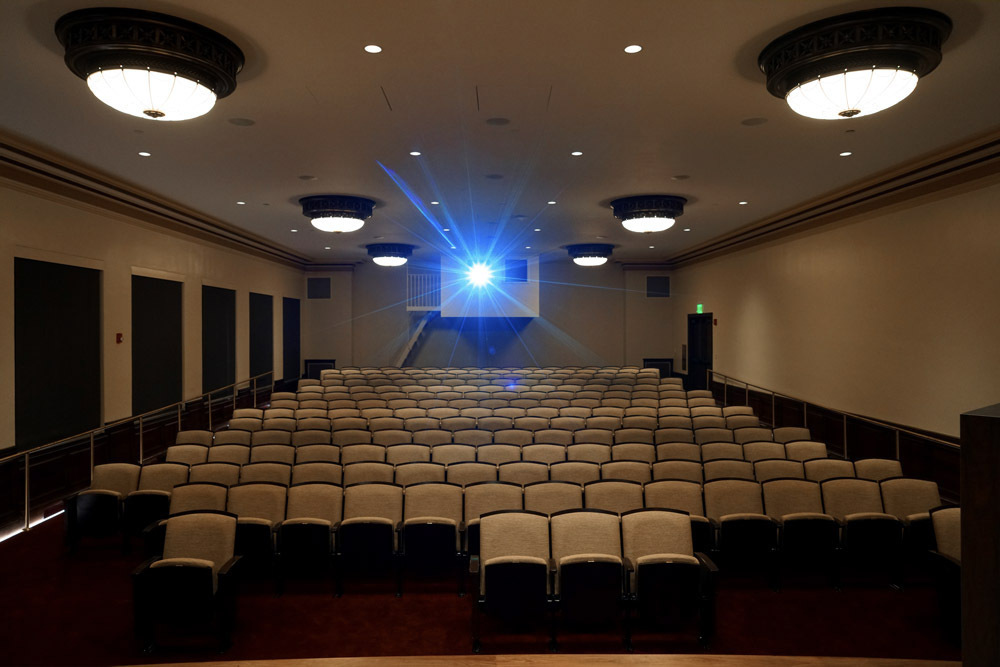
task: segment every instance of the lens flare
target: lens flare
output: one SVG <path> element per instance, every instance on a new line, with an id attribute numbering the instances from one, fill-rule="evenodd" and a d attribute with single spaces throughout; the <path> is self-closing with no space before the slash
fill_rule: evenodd
<path id="1" fill-rule="evenodd" d="M 467 279 L 472 286 L 482 287 L 490 283 L 493 277 L 493 270 L 483 262 L 478 262 L 469 267 L 467 274 Z"/>

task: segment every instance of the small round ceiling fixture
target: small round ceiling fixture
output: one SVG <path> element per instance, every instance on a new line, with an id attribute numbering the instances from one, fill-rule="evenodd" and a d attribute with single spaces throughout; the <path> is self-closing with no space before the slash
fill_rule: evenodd
<path id="1" fill-rule="evenodd" d="M 616 218 L 620 219 L 624 228 L 637 233 L 648 233 L 664 231 L 673 226 L 676 218 L 683 214 L 683 208 L 688 199 L 684 197 L 669 195 L 640 195 L 621 198 L 614 200 L 610 204 Z"/>
<path id="2" fill-rule="evenodd" d="M 591 267 L 604 265 L 612 253 L 614 246 L 610 244 L 574 244 L 566 246 L 568 254 L 572 258 L 574 263 L 580 266 Z"/>
<path id="3" fill-rule="evenodd" d="M 124 113 L 144 119 L 167 121 L 187 120 L 203 115 L 212 109 L 217 99 L 228 96 L 236 88 L 236 75 L 244 65 L 244 54 L 234 43 L 222 35 L 199 24 L 160 13 L 134 9 L 108 8 L 94 8 L 74 11 L 64 15 L 56 22 L 55 33 L 65 49 L 65 62 L 72 72 L 86 81 L 93 94 L 104 103 Z"/>
<path id="4" fill-rule="evenodd" d="M 951 32 L 952 22 L 945 14 L 926 8 L 892 7 L 850 13 L 813 22 L 773 40 L 758 56 L 758 65 L 767 78 L 766 87 L 771 94 L 784 99 L 797 114 L 816 119 L 834 119 L 858 117 L 876 113 L 903 101 L 915 88 L 919 78 L 933 71 L 941 61 L 941 46 Z"/>
<path id="5" fill-rule="evenodd" d="M 376 203 L 368 198 L 342 195 L 317 195 L 303 197 L 299 199 L 304 215 L 310 218 L 313 226 L 321 231 L 338 233 L 351 232 L 361 229 L 366 219 L 371 216 Z"/>
<path id="6" fill-rule="evenodd" d="M 372 258 L 374 263 L 380 266 L 392 267 L 404 265 L 412 254 L 415 246 L 407 244 L 397 243 L 380 243 L 378 244 L 370 244 L 366 246 L 368 253 Z"/>

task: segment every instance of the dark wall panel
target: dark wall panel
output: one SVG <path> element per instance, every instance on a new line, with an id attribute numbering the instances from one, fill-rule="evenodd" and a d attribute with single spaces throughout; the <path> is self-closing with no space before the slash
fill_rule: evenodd
<path id="1" fill-rule="evenodd" d="M 14 314 L 15 322 L 15 440 L 18 447 L 35 446 L 97 427 L 101 422 L 101 356 L 101 271 L 19 258 L 15 258 Z"/>
<path id="2" fill-rule="evenodd" d="M 273 296 L 250 292 L 249 297 L 249 336 L 250 358 L 250 377 L 273 371 Z"/>
<path id="3" fill-rule="evenodd" d="M 301 373 L 300 332 L 300 303 L 299 299 L 284 297 L 283 305 L 283 379 L 298 378 Z"/>
<path id="4" fill-rule="evenodd" d="M 202 287 L 202 386 L 205 393 L 235 382 L 236 358 L 235 354 L 236 332 L 235 308 L 236 304 L 236 292 L 232 290 L 207 286 Z"/>
<path id="5" fill-rule="evenodd" d="M 182 283 L 142 276 L 132 276 L 132 414 L 141 414 L 182 400 L 183 353 L 182 348 Z"/>

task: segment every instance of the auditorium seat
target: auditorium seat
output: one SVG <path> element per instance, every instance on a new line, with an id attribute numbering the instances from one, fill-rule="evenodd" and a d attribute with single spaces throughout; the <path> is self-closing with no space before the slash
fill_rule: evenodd
<path id="1" fill-rule="evenodd" d="M 745 442 L 742 446 L 744 459 L 753 462 L 763 460 L 784 459 L 786 455 L 785 446 L 780 443 L 761 441 Z"/>
<path id="2" fill-rule="evenodd" d="M 432 483 L 444 483 L 446 479 L 446 468 L 445 464 L 419 461 L 399 464 L 395 466 L 393 481 L 396 484 L 405 488 L 415 484 Z"/>
<path id="3" fill-rule="evenodd" d="M 527 461 L 519 461 L 501 464 L 497 466 L 498 474 L 498 480 L 502 482 L 508 482 L 523 485 L 535 482 L 548 480 L 548 465 L 543 463 Z"/>
<path id="4" fill-rule="evenodd" d="M 684 512 L 689 516 L 695 551 L 708 552 L 714 548 L 714 528 L 705 515 L 702 487 L 702 483 L 676 479 L 652 481 L 644 486 L 644 507 L 649 508 L 661 508 Z"/>
<path id="5" fill-rule="evenodd" d="M 297 463 L 292 467 L 291 486 L 298 484 L 309 483 L 326 483 L 338 485 L 342 483 L 343 473 L 342 468 L 339 464 L 327 462 L 304 462 L 302 463 Z"/>
<path id="6" fill-rule="evenodd" d="M 646 461 L 636 460 L 617 460 L 601 464 L 601 473 L 602 479 L 617 480 L 624 480 L 637 482 L 644 484 L 652 480 L 650 463 Z"/>
<path id="7" fill-rule="evenodd" d="M 735 427 L 729 426 L 729 428 L 734 428 L 733 434 L 735 443 L 744 444 L 748 442 L 764 442 L 773 440 L 773 433 L 771 429 L 758 427 Z"/>
<path id="8" fill-rule="evenodd" d="M 491 463 L 466 461 L 460 461 L 447 464 L 446 473 L 446 482 L 466 486 L 483 482 L 497 482 L 498 466 Z"/>
<path id="9" fill-rule="evenodd" d="M 165 455 L 165 462 L 189 465 L 193 465 L 206 462 L 209 454 L 210 448 L 205 446 L 194 444 L 183 444 L 179 445 L 172 445 L 167 448 Z"/>
<path id="10" fill-rule="evenodd" d="M 653 480 L 685 480 L 701 484 L 704 480 L 702 464 L 700 462 L 681 460 L 675 461 L 659 461 L 653 464 L 652 468 Z"/>
<path id="11" fill-rule="evenodd" d="M 899 461 L 894 459 L 868 458 L 854 461 L 856 475 L 858 478 L 879 481 L 894 477 L 900 477 L 904 475 Z"/>
<path id="12" fill-rule="evenodd" d="M 441 429 L 430 429 L 413 432 L 413 444 L 418 444 L 432 446 L 451 443 L 453 439 L 453 434 L 449 431 Z"/>
<path id="13" fill-rule="evenodd" d="M 814 441 L 799 441 L 798 440 L 785 443 L 786 459 L 804 462 L 814 459 L 828 458 L 828 452 L 825 443 Z"/>
<path id="14" fill-rule="evenodd" d="M 394 478 L 394 467 L 388 463 L 373 461 L 359 461 L 350 463 L 343 462 L 343 485 L 346 487 L 351 485 L 371 482 L 392 483 Z"/>
<path id="15" fill-rule="evenodd" d="M 783 459 L 770 459 L 768 460 L 759 460 L 754 462 L 754 475 L 758 482 L 764 482 L 775 479 L 791 478 L 800 479 L 805 479 L 805 472 L 802 462 Z"/>
<path id="16" fill-rule="evenodd" d="M 242 466 L 240 474 L 240 484 L 255 482 L 269 482 L 288 486 L 291 478 L 291 466 L 287 464 L 275 462 L 260 462 L 256 463 L 250 463 Z"/>
<path id="17" fill-rule="evenodd" d="M 932 481 L 901 477 L 896 477 L 882 480 L 880 486 L 884 511 L 900 520 L 903 524 L 904 536 L 904 545 L 912 552 L 925 552 L 933 547 L 933 531 L 930 521 L 930 511 L 943 505 L 941 499 L 937 483 Z"/>
<path id="18" fill-rule="evenodd" d="M 227 487 L 232 486 L 238 483 L 240 471 L 240 465 L 231 463 L 214 462 L 191 465 L 188 478 L 189 483 L 210 482 L 223 485 Z M 224 509 L 224 502 L 223 502 L 219 509 Z"/>
<path id="19" fill-rule="evenodd" d="M 856 477 L 853 462 L 839 459 L 814 459 L 803 462 L 806 479 L 821 482 L 830 479 L 846 477 Z"/>
<path id="20" fill-rule="evenodd" d="M 778 479 L 761 484 L 766 513 L 779 524 L 779 551 L 782 562 L 782 570 L 822 568 L 836 585 L 836 551 L 839 544 L 839 527 L 835 518 L 824 512 L 820 483 L 799 479 Z"/>
<path id="21" fill-rule="evenodd" d="M 549 464 L 562 462 L 566 460 L 566 449 L 563 445 L 547 444 L 529 444 L 521 448 L 521 460 Z"/>
<path id="22" fill-rule="evenodd" d="M 643 487 L 641 483 L 623 480 L 613 480 L 603 479 L 595 482 L 590 482 L 584 485 L 584 506 L 589 509 L 597 509 L 610 511 L 618 514 L 643 507 Z"/>
<path id="23" fill-rule="evenodd" d="M 800 440 L 811 440 L 811 434 L 809 428 L 795 427 L 778 427 L 773 430 L 774 441 L 783 443 L 787 443 Z"/>
<path id="24" fill-rule="evenodd" d="M 496 465 L 507 462 L 518 461 L 522 459 L 522 448 L 516 445 L 500 444 L 490 444 L 477 447 L 476 454 L 476 461 Z M 535 445 L 535 447 L 548 447 L 548 445 Z"/>
<path id="25" fill-rule="evenodd" d="M 345 485 L 343 519 L 337 533 L 337 549 L 339 564 L 337 568 L 337 590 L 342 593 L 345 570 L 363 568 L 368 571 L 383 572 L 388 568 L 395 570 L 398 586 L 399 568 L 395 556 L 398 546 L 398 531 L 401 525 L 403 510 L 403 488 L 390 483 L 372 482 L 350 485 Z"/>
<path id="26" fill-rule="evenodd" d="M 479 557 L 479 522 L 482 515 L 491 512 L 505 510 L 521 510 L 523 506 L 523 491 L 521 485 L 499 482 L 494 480 L 467 484 L 464 488 L 464 510 L 463 519 L 466 529 L 466 552 L 473 557 Z"/>
<path id="27" fill-rule="evenodd" d="M 566 481 L 581 485 L 600 479 L 600 464 L 592 462 L 580 461 L 566 461 L 557 463 L 551 464 L 549 470 L 549 476 L 551 481 Z"/>
<path id="28" fill-rule="evenodd" d="M 705 482 L 703 489 L 706 514 L 717 530 L 716 546 L 725 566 L 756 569 L 763 567 L 773 577 L 778 531 L 776 522 L 764 512 L 761 488 L 759 482 L 743 479 L 720 479 Z"/>
<path id="29" fill-rule="evenodd" d="M 464 591 L 464 582 L 462 545 L 463 491 L 461 486 L 443 483 L 443 474 L 440 482 L 420 483 L 406 487 L 404 495 L 404 511 L 401 532 L 401 549 L 406 569 L 418 568 L 422 570 L 432 569 L 451 568 L 457 577 L 458 589 L 460 593 Z"/>
<path id="30" fill-rule="evenodd" d="M 885 513 L 878 482 L 847 477 L 831 479 L 821 482 L 824 510 L 841 524 L 841 545 L 844 553 L 856 567 L 868 571 L 874 569 L 883 571 L 893 583 L 901 573 L 902 524 L 895 516 Z"/>
<path id="31" fill-rule="evenodd" d="M 295 458 L 296 448 L 289 445 L 257 445 L 250 448 L 250 463 L 267 461 L 285 463 L 291 465 L 295 463 Z"/>
<path id="32" fill-rule="evenodd" d="M 213 435 L 211 431 L 203 430 L 182 430 L 177 433 L 175 437 L 175 445 L 192 444 L 206 446 L 211 446 L 213 443 Z"/>
<path id="33" fill-rule="evenodd" d="M 170 496 L 174 487 L 188 482 L 189 465 L 177 463 L 161 463 L 141 466 L 137 489 L 124 496 L 124 526 L 126 538 L 138 533 L 148 525 L 168 516 Z"/>
<path id="34" fill-rule="evenodd" d="M 738 444 L 730 442 L 708 442 L 701 445 L 701 458 L 703 462 L 725 459 L 728 460 L 743 460 L 743 447 Z"/>
<path id="35" fill-rule="evenodd" d="M 138 465 L 123 463 L 100 464 L 93 468 L 91 487 L 63 500 L 67 516 L 67 541 L 72 552 L 83 535 L 107 536 L 116 532 L 121 528 L 122 507 L 125 497 L 130 493 L 137 490 L 141 469 Z"/>
<path id="36" fill-rule="evenodd" d="M 386 457 L 386 447 L 374 444 L 351 444 L 340 447 L 340 457 L 342 465 L 368 461 L 384 462 Z"/>
<path id="37" fill-rule="evenodd" d="M 282 589 L 284 581 L 290 572 L 300 573 L 316 569 L 327 572 L 332 577 L 335 536 L 335 532 L 342 518 L 343 506 L 343 489 L 338 485 L 330 483 L 304 482 L 291 485 L 287 493 L 287 504 L 285 518 L 279 525 L 277 531 L 277 565 L 276 569 L 278 590 Z"/>

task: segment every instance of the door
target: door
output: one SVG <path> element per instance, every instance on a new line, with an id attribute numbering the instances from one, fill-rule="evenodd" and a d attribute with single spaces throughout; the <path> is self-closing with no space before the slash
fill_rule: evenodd
<path id="1" fill-rule="evenodd" d="M 687 390 L 708 388 L 707 379 L 707 371 L 712 368 L 712 338 L 713 318 L 711 313 L 688 315 L 688 367 Z"/>

